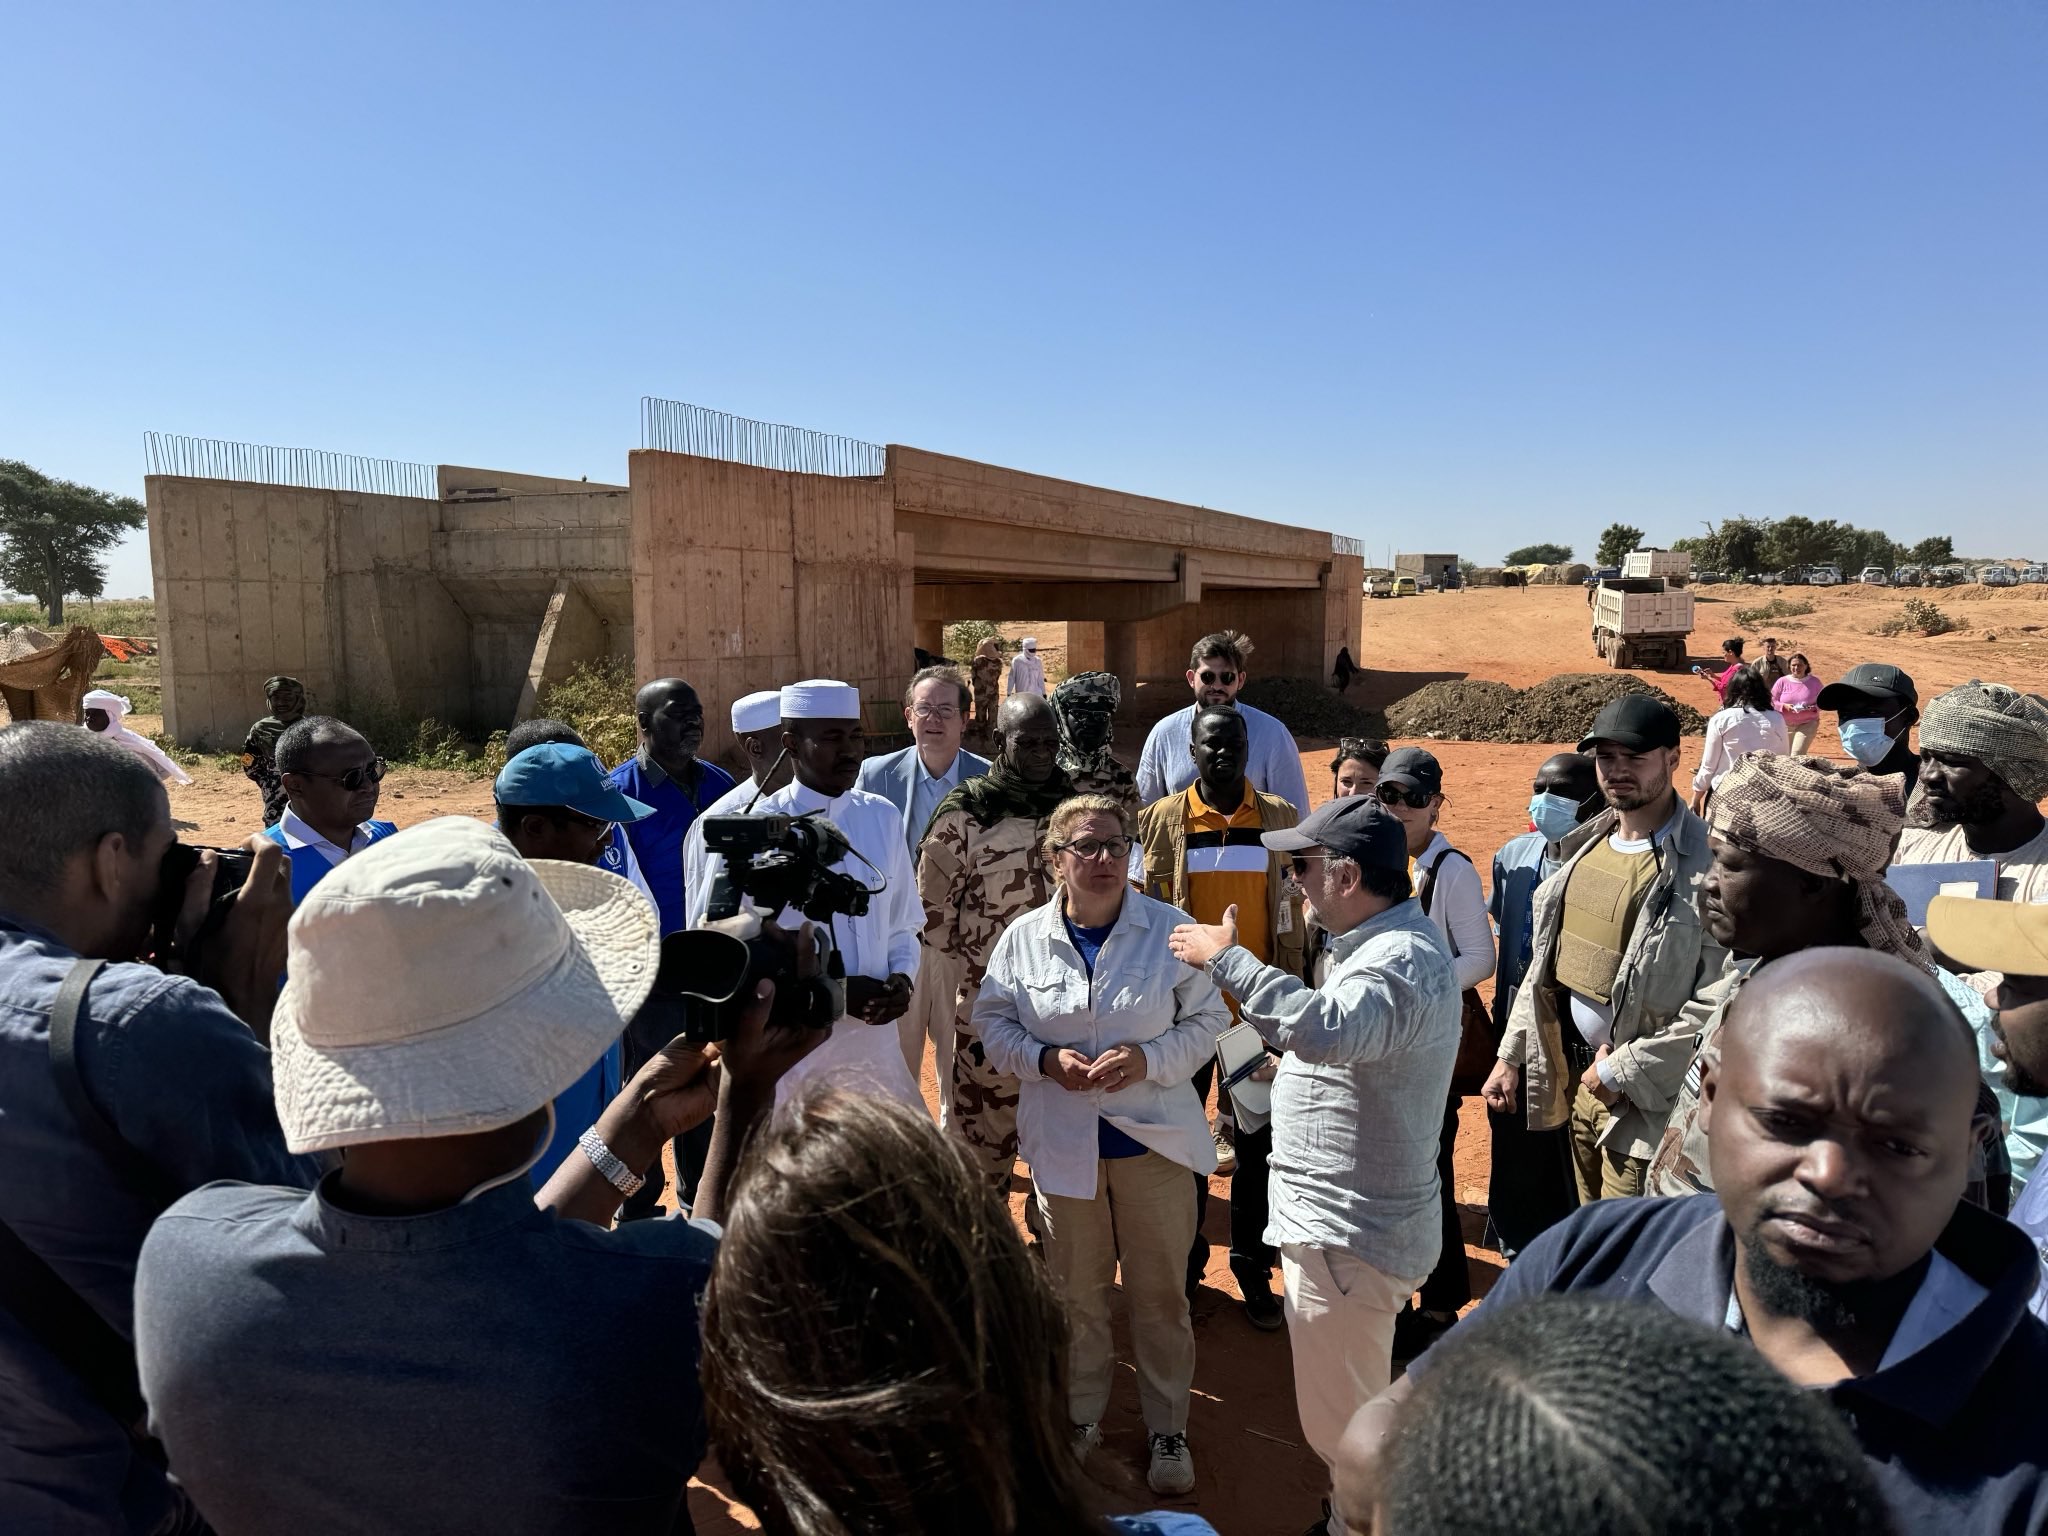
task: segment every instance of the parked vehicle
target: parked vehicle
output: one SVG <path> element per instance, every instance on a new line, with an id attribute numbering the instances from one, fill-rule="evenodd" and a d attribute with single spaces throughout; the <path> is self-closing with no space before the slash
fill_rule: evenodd
<path id="1" fill-rule="evenodd" d="M 2032 584 L 2048 583 L 2048 564 L 2030 563 L 2020 573 L 2021 583 Z"/>
<path id="2" fill-rule="evenodd" d="M 1922 574 L 1918 566 L 1902 565 L 1892 573 L 1892 584 L 1896 586 L 1920 586 Z"/>
<path id="3" fill-rule="evenodd" d="M 1885 570 L 1881 567 L 1873 565 L 1863 569 L 1858 579 L 1861 584 L 1883 586 L 1889 584 L 1889 579 Z"/>
<path id="4" fill-rule="evenodd" d="M 1612 581 L 1620 578 L 1622 574 L 1620 567 L 1607 566 L 1598 568 L 1583 583 L 1588 587 L 1595 587 L 1606 581 Z"/>
<path id="5" fill-rule="evenodd" d="M 1687 663 L 1687 638 L 1694 626 L 1694 594 L 1671 586 L 1662 578 L 1621 578 L 1600 581 L 1591 596 L 1594 650 L 1614 669 L 1642 666 L 1676 670 Z"/>
<path id="6" fill-rule="evenodd" d="M 2018 585 L 2018 576 L 2011 566 L 2003 564 L 1992 564 L 1980 568 L 1977 574 L 1977 581 L 1988 587 L 2004 587 Z"/>
<path id="7" fill-rule="evenodd" d="M 1695 573 L 1693 580 L 1695 584 L 1706 585 L 1721 584 L 1731 579 L 1726 575 L 1718 571 L 1708 570 L 1703 570 Z"/>
<path id="8" fill-rule="evenodd" d="M 1771 579 L 1777 584 L 1792 586 L 1809 584 L 1807 574 L 1803 568 L 1791 567 L 1777 572 Z"/>
<path id="9" fill-rule="evenodd" d="M 1954 585 L 1958 579 L 1958 567 L 1944 565 L 1925 568 L 1922 578 L 1922 584 L 1931 587 L 1942 587 Z"/>
<path id="10" fill-rule="evenodd" d="M 1681 551 L 1646 548 L 1633 551 L 1625 555 L 1620 575 L 1630 578 L 1662 577 L 1674 586 L 1683 587 L 1691 576 L 1691 555 Z"/>
<path id="11" fill-rule="evenodd" d="M 1416 577 L 1404 575 L 1398 575 L 1393 578 L 1391 595 L 1395 597 L 1418 595 L 1418 586 Z"/>
<path id="12" fill-rule="evenodd" d="M 1831 565 L 1816 565 L 1808 569 L 1807 576 L 1809 584 L 1820 586 L 1839 585 L 1843 583 L 1842 574 L 1838 567 Z"/>

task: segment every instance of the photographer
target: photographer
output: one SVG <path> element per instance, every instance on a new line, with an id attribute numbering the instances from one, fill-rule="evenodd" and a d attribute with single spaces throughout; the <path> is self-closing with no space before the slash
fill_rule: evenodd
<path id="1" fill-rule="evenodd" d="M 0 1167 L 0 1428 L 0 1530 L 156 1530 L 186 1507 L 133 1432 L 141 1421 L 130 1345 L 136 1257 L 153 1218 L 179 1195 L 220 1178 L 309 1188 L 318 1165 L 287 1153 L 272 1099 L 270 1058 L 249 1027 L 268 1029 L 291 906 L 288 865 L 276 844 L 252 841 L 253 867 L 232 911 L 208 945 L 207 985 L 134 960 L 147 950 L 165 854 L 175 841 L 165 792 L 144 762 L 71 726 L 27 722 L 0 730 Z M 195 931 L 212 895 L 217 863 L 207 853 L 183 892 L 179 932 Z M 69 1071 L 52 1048 L 65 1001 L 79 983 Z"/>
<path id="2" fill-rule="evenodd" d="M 831 917 L 832 940 L 844 959 L 847 1010 L 828 1038 L 787 1080 L 828 1076 L 847 1086 L 889 1093 L 922 1110 L 925 1102 L 905 1063 L 896 1023 L 908 1010 L 920 959 L 919 933 L 926 922 L 898 811 L 886 798 L 856 788 L 864 746 L 859 689 L 845 683 L 819 679 L 786 686 L 779 693 L 784 745 L 794 765 L 795 781 L 760 800 L 755 809 L 761 815 L 803 816 L 819 813 L 842 833 L 853 850 L 831 867 L 874 890 L 865 913 Z M 789 908 L 778 916 L 762 915 L 785 929 L 796 929 L 802 916 Z"/>

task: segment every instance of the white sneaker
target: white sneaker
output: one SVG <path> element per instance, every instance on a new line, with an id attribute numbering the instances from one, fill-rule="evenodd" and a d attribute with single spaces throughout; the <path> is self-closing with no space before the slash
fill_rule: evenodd
<path id="1" fill-rule="evenodd" d="M 1184 1433 L 1168 1434 L 1153 1434 L 1150 1439 L 1150 1458 L 1147 1476 L 1148 1485 L 1155 1494 L 1174 1495 L 1191 1493 L 1196 1485 L 1191 1453 Z"/>
<path id="2" fill-rule="evenodd" d="M 1078 1460 L 1085 1462 L 1089 1454 L 1101 1444 L 1102 1434 L 1099 1420 L 1071 1426 L 1072 1448 Z"/>

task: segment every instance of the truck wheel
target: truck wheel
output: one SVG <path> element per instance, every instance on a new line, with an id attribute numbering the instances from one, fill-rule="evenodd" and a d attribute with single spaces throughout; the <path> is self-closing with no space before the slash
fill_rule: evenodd
<path id="1" fill-rule="evenodd" d="M 1628 643 L 1624 640 L 1616 643 L 1609 655 L 1609 664 L 1611 669 L 1625 669 L 1630 665 L 1631 649 Z"/>

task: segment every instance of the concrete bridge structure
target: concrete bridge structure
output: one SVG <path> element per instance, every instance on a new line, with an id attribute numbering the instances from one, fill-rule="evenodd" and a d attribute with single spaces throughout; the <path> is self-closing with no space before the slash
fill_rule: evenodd
<path id="1" fill-rule="evenodd" d="M 361 717 L 434 717 L 481 735 L 529 715 L 539 689 L 587 659 L 628 654 L 639 679 L 675 674 L 692 680 L 707 703 L 707 754 L 728 748 L 727 705 L 742 693 L 805 677 L 835 676 L 860 685 L 873 731 L 901 729 L 896 706 L 918 647 L 941 652 L 943 625 L 965 618 L 1067 623 L 1069 669 L 1104 668 L 1125 679 L 1128 708 L 1139 685 L 1164 684 L 1177 705 L 1189 646 L 1204 632 L 1233 627 L 1253 636 L 1255 673 L 1327 680 L 1340 646 L 1359 646 L 1362 561 L 1349 542 L 1322 532 L 1052 478 L 897 445 L 866 457 L 880 473 L 820 474 L 656 448 L 631 452 L 624 486 L 447 466 L 381 466 L 392 473 L 337 475 L 354 490 L 195 474 L 152 474 L 145 481 L 163 657 L 166 731 L 188 746 L 232 750 L 262 707 L 262 680 L 281 671 L 303 678 L 320 708 Z"/>

